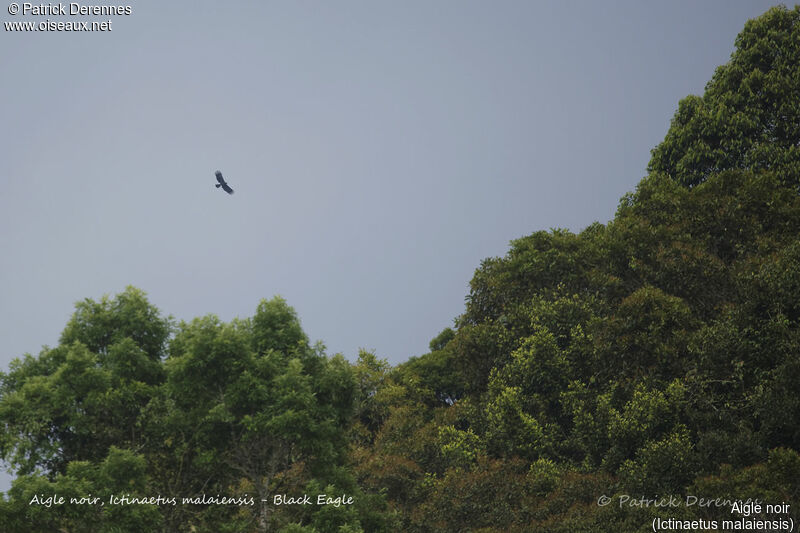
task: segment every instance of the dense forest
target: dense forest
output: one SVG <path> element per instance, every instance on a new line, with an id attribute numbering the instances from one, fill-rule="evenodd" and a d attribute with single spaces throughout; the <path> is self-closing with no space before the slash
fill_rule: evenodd
<path id="1" fill-rule="evenodd" d="M 613 220 L 575 233 L 563 230 L 540 231 L 514 241 L 505 257 L 485 259 L 473 275 L 463 314 L 430 342 L 430 352 L 394 367 L 366 350 L 353 362 L 310 343 L 294 310 L 283 299 L 261 300 L 251 318 L 223 322 L 213 315 L 178 323 L 151 305 L 142 291 L 131 286 L 115 296 L 79 302 L 57 345 L 16 360 L 0 378 L 0 455 L 18 475 L 0 507 L 0 530 L 10 532 L 440 532 L 627 532 L 677 529 L 787 531 L 800 517 L 800 83 L 800 8 L 777 7 L 745 25 L 729 62 L 716 70 L 702 95 L 681 99 L 664 141 L 653 149 L 647 176 L 621 200 Z M 762 502 L 759 508 L 742 509 L 737 502 Z"/>

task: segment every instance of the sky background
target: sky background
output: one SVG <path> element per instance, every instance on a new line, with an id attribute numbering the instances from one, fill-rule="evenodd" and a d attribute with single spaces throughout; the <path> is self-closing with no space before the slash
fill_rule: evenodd
<path id="1" fill-rule="evenodd" d="M 766 11 L 774 2 L 721 0 L 656 2 L 421 1 L 131 2 L 130 16 L 10 16 L 3 0 L 0 21 L 112 21 L 112 32 L 0 32 L 0 160 L 2 164 L 0 214 L 0 371 L 14 358 L 56 344 L 76 301 L 119 293 L 129 284 L 142 289 L 162 312 L 186 320 L 212 312 L 224 320 L 252 316 L 260 299 L 281 294 L 297 311 L 308 337 L 353 360 L 362 347 L 396 364 L 427 351 L 429 341 L 462 312 L 472 274 L 483 258 L 505 255 L 510 240 L 555 227 L 576 230 L 613 218 L 619 199 L 645 175 L 651 149 L 663 138 L 681 97 L 701 93 L 717 66 L 727 61 L 745 21 Z M 236 192 L 232 197 L 214 187 L 217 168 Z M 0 491 L 9 488 L 8 476 L 0 476 Z"/>

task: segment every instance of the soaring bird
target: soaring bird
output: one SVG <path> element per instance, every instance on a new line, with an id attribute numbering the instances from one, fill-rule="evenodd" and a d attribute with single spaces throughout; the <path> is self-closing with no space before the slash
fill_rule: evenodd
<path id="1" fill-rule="evenodd" d="M 234 192 L 232 188 L 226 183 L 220 171 L 218 169 L 215 173 L 218 183 L 214 187 L 218 188 L 222 187 L 223 190 L 229 194 L 233 194 Z"/>

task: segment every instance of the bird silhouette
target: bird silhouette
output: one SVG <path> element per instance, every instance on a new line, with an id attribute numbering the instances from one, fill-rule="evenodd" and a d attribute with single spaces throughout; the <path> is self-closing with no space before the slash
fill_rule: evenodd
<path id="1" fill-rule="evenodd" d="M 223 178 L 222 174 L 218 169 L 215 173 L 218 183 L 214 186 L 217 188 L 221 188 L 229 194 L 233 194 L 234 190 L 227 184 Z"/>

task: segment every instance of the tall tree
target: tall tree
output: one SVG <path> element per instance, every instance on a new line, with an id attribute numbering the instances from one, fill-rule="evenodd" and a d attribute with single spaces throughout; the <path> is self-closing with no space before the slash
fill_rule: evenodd
<path id="1" fill-rule="evenodd" d="M 779 5 L 758 18 L 748 21 L 736 40 L 736 49 L 727 64 L 720 66 L 707 86 L 703 96 L 689 96 L 681 101 L 665 139 L 653 151 L 648 170 L 668 174 L 683 185 L 691 187 L 703 182 L 712 174 L 728 169 L 771 170 L 786 184 L 800 188 L 800 79 L 797 75 L 797 66 L 800 62 L 800 5 L 790 9 Z"/>

